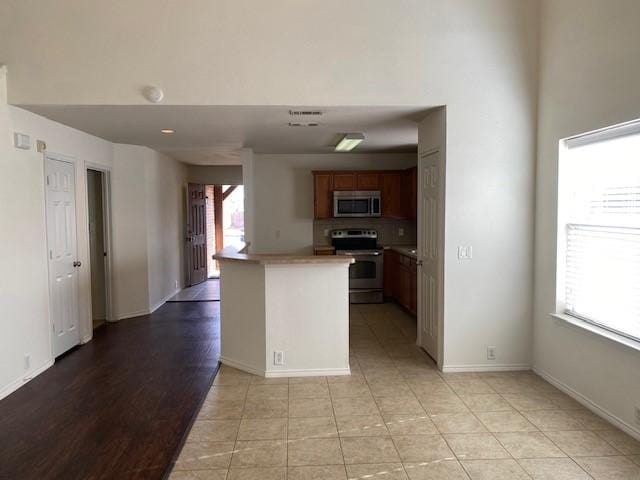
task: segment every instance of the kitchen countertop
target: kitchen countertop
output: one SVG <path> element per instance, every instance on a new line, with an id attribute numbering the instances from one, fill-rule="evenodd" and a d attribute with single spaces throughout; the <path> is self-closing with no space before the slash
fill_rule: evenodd
<path id="1" fill-rule="evenodd" d="M 314 251 L 334 251 L 335 249 L 336 248 L 331 245 L 314 245 L 313 247 Z"/>
<path id="2" fill-rule="evenodd" d="M 350 264 L 354 262 L 354 258 L 349 256 L 323 255 L 325 256 L 309 255 L 268 254 L 261 254 L 239 253 L 238 248 L 227 247 L 213 255 L 213 259 L 221 261 L 227 261 L 242 262 L 265 265 L 274 264 L 327 264 L 346 263 Z"/>
<path id="3" fill-rule="evenodd" d="M 405 246 L 391 245 L 389 246 L 384 246 L 385 249 L 389 249 L 401 254 L 409 257 L 415 259 L 417 259 L 417 254 L 412 252 L 412 250 L 416 251 L 417 247 L 412 245 L 410 246 Z"/>

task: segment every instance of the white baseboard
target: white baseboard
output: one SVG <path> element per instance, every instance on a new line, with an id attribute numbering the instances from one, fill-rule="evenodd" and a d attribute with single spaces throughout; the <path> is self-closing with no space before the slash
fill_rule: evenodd
<path id="1" fill-rule="evenodd" d="M 220 360 L 221 363 L 230 367 L 250 373 L 256 375 L 265 377 L 265 371 L 257 369 L 253 367 L 238 361 L 227 358 L 221 355 Z"/>
<path id="2" fill-rule="evenodd" d="M 25 376 L 16 380 L 0 390 L 0 400 L 6 397 L 43 372 L 49 368 L 54 364 L 54 360 L 50 360 L 40 367 L 35 369 L 30 372 Z"/>
<path id="3" fill-rule="evenodd" d="M 123 314 L 122 314 L 117 317 L 117 321 L 133 318 L 140 316 L 148 315 L 151 312 L 148 310 L 141 310 L 139 311 L 130 312 Z"/>
<path id="4" fill-rule="evenodd" d="M 181 291 L 181 288 L 178 288 L 171 293 L 166 296 L 159 302 L 152 306 L 150 310 L 150 314 L 154 312 L 163 305 L 172 297 L 174 296 Z"/>
<path id="5" fill-rule="evenodd" d="M 223 364 L 249 373 L 267 378 L 299 377 L 314 376 L 329 376 L 350 375 L 351 373 L 349 367 L 340 369 L 300 369 L 272 370 L 264 371 L 234 360 L 221 356 L 219 361 Z"/>
<path id="6" fill-rule="evenodd" d="M 512 371 L 522 371 L 531 370 L 531 364 L 468 364 L 466 365 L 444 365 L 442 369 L 443 373 L 468 372 L 489 372 Z"/>
<path id="7" fill-rule="evenodd" d="M 351 375 L 350 367 L 345 368 L 337 369 L 297 369 L 277 370 L 265 371 L 265 377 L 268 378 L 296 377 L 319 376 L 334 376 Z"/>
<path id="8" fill-rule="evenodd" d="M 534 366 L 533 371 L 547 381 L 568 395 L 591 411 L 595 414 L 604 419 L 638 440 L 640 440 L 640 429 L 626 422 L 607 410 L 603 408 L 582 394 L 563 382 L 557 379 L 550 374 Z"/>
<path id="9" fill-rule="evenodd" d="M 171 293 L 166 296 L 160 301 L 154 305 L 150 309 L 146 309 L 122 314 L 117 317 L 117 321 L 146 315 L 150 315 L 166 303 L 168 299 L 169 299 L 178 293 L 182 289 L 180 288 L 175 290 Z"/>

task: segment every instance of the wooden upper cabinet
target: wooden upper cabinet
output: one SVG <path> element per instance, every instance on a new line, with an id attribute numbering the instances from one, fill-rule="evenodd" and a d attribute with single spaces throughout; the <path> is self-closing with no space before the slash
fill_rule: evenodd
<path id="1" fill-rule="evenodd" d="M 346 172 L 342 173 L 333 173 L 333 190 L 340 191 L 345 191 L 356 190 L 356 174 L 352 172 Z"/>
<path id="2" fill-rule="evenodd" d="M 314 219 L 321 219 L 333 218 L 333 191 L 381 191 L 382 217 L 387 218 L 404 218 L 417 219 L 417 167 L 405 170 L 371 171 L 314 171 Z"/>
<path id="3" fill-rule="evenodd" d="M 398 171 L 384 172 L 380 175 L 381 183 L 381 192 L 382 216 L 388 218 L 405 218 L 406 202 L 402 200 L 404 195 L 403 188 L 403 173 Z"/>
<path id="4" fill-rule="evenodd" d="M 364 173 L 357 173 L 356 178 L 357 190 L 362 191 L 373 191 L 380 190 L 380 175 L 377 173 L 373 173 L 368 172 Z"/>
<path id="5" fill-rule="evenodd" d="M 418 189 L 417 180 L 417 167 L 413 167 L 404 171 L 405 175 L 405 216 L 410 219 L 417 219 L 417 187 Z"/>
<path id="6" fill-rule="evenodd" d="M 314 173 L 314 219 L 324 219 L 333 217 L 333 200 L 332 196 L 333 188 L 333 175 L 329 173 Z"/>

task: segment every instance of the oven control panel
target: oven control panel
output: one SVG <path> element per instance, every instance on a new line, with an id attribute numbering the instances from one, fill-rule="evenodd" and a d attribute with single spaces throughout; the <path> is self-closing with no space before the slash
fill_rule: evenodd
<path id="1" fill-rule="evenodd" d="M 331 239 L 354 238 L 360 238 L 377 239 L 377 231 L 368 229 L 339 229 L 331 231 Z"/>

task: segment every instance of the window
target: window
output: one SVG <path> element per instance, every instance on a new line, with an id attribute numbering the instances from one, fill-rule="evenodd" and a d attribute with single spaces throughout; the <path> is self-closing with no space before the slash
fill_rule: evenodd
<path id="1" fill-rule="evenodd" d="M 565 140 L 561 144 L 559 185 L 558 286 L 559 312 L 640 343 L 640 121 Z"/>

